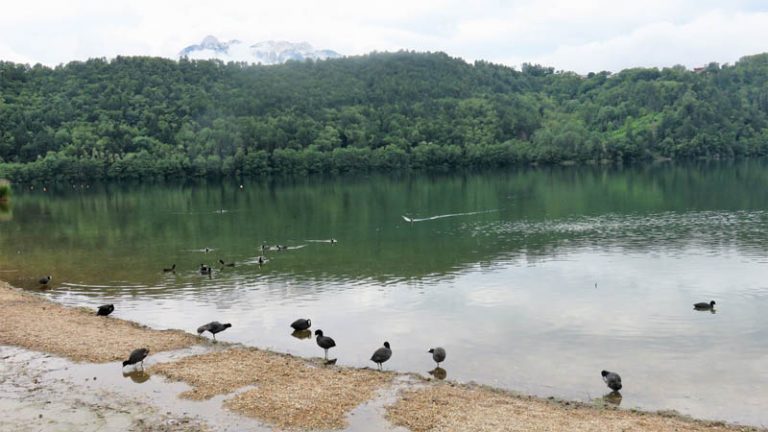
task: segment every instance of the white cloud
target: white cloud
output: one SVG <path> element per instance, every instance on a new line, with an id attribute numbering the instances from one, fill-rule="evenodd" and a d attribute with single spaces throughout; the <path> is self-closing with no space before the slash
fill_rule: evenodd
<path id="1" fill-rule="evenodd" d="M 30 58 L 25 56 L 15 51 L 9 47 L 1 43 L 0 44 L 0 61 L 10 61 L 18 63 L 25 63 L 32 64 L 35 62 Z"/>
<path id="2" fill-rule="evenodd" d="M 754 1 L 678 0 L 619 1 L 615 0 L 519 0 L 515 1 L 483 0 L 469 3 L 456 0 L 392 0 L 388 2 L 367 2 L 358 0 L 314 1 L 289 0 L 278 2 L 228 1 L 135 0 L 131 2 L 29 0 L 4 5 L 0 21 L 0 59 L 56 64 L 76 59 L 138 54 L 174 57 L 179 50 L 212 34 L 223 40 L 236 38 L 248 42 L 276 39 L 307 41 L 320 48 L 330 48 L 345 54 L 360 54 L 372 51 L 407 49 L 441 51 L 470 60 L 483 59 L 510 64 L 532 61 L 580 71 L 607 69 L 613 70 L 638 65 L 702 64 L 711 61 L 727 62 L 744 55 L 765 50 L 759 43 L 764 40 L 767 8 Z"/>
<path id="3" fill-rule="evenodd" d="M 680 64 L 690 67 L 701 66 L 713 61 L 724 63 L 732 63 L 745 55 L 761 52 L 768 48 L 764 41 L 768 40 L 768 12 L 747 14 L 741 13 L 730 14 L 719 12 L 711 12 L 687 23 L 677 25 L 669 22 L 652 23 L 625 34 L 602 41 L 594 41 L 579 45 L 562 45 L 552 52 L 544 54 L 533 59 L 536 63 L 555 65 L 560 69 L 573 70 L 583 73 L 591 71 L 609 70 L 614 71 L 629 67 L 665 67 Z"/>

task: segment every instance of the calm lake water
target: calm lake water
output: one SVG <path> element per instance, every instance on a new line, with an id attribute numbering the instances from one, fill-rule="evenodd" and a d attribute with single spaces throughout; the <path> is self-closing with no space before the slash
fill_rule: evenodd
<path id="1" fill-rule="evenodd" d="M 37 278 L 50 273 L 54 277 L 49 296 L 65 304 L 91 306 L 115 302 L 117 316 L 159 327 L 191 330 L 212 319 L 234 324 L 220 338 L 304 356 L 323 356 L 313 339 L 292 338 L 289 325 L 295 318 L 308 317 L 338 343 L 331 353 L 339 364 L 374 367 L 369 355 L 387 339 L 395 353 L 384 368 L 425 374 L 435 367 L 427 350 L 439 344 L 449 352 L 444 367 L 450 379 L 479 382 L 529 393 L 588 401 L 609 393 L 599 376 L 602 369 L 616 370 L 624 379 L 622 407 L 673 409 L 692 416 L 764 425 L 768 422 L 768 164 L 748 163 L 633 168 L 565 168 L 453 175 L 316 179 L 235 183 L 136 186 L 52 187 L 46 192 L 16 190 L 11 221 L 0 222 L 0 278 L 37 292 Z M 289 245 L 288 251 L 267 251 L 269 263 L 258 266 L 261 243 Z M 718 313 L 694 311 L 691 303 L 715 299 Z M 215 265 L 212 278 L 197 273 L 200 263 Z M 176 273 L 162 273 L 161 268 L 176 264 Z M 219 258 L 237 265 L 220 269 Z"/>

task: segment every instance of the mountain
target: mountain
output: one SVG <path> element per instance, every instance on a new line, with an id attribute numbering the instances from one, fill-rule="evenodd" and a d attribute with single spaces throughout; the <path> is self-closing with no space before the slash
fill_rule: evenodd
<path id="1" fill-rule="evenodd" d="M 303 61 L 308 59 L 317 60 L 342 57 L 342 55 L 332 50 L 316 50 L 307 42 L 294 43 L 286 41 L 265 41 L 250 45 L 234 39 L 226 42 L 219 41 L 216 37 L 208 35 L 200 44 L 190 45 L 179 52 L 179 57 L 193 59 L 218 59 L 226 62 L 230 61 L 269 65 L 281 64 L 290 60 Z"/>

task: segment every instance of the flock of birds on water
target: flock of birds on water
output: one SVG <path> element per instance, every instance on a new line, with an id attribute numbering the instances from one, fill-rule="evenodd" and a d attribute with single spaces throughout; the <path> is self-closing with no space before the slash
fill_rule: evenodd
<path id="1" fill-rule="evenodd" d="M 327 364 L 336 364 L 336 359 L 328 359 L 328 350 L 336 346 L 334 339 L 324 334 L 323 330 L 317 329 L 314 333 L 317 345 L 324 350 L 324 359 Z M 614 396 L 621 396 L 619 392 L 622 388 L 622 379 L 618 373 L 602 369 L 601 374 L 603 380 Z M 428 350 L 436 364 L 436 368 L 429 373 L 440 379 L 444 379 L 446 375 L 440 365 L 446 358 L 446 350 L 440 346 Z M 379 370 L 383 372 L 383 364 L 391 358 L 392 350 L 389 342 L 385 341 L 382 347 L 376 349 L 370 359 L 376 364 Z M 310 337 L 311 319 L 300 318 L 289 324 L 294 331 L 294 336 L 301 338 Z M 198 335 L 202 335 L 205 331 L 210 332 L 215 342 L 217 334 L 231 327 L 231 323 L 221 323 L 217 321 L 212 321 L 197 328 Z M 143 369 L 143 362 L 149 354 L 149 348 L 139 348 L 132 351 L 127 360 L 122 362 L 123 367 L 139 364 Z M 695 310 L 715 312 L 716 301 L 700 302 L 693 305 Z M 109 316 L 115 309 L 114 304 L 106 304 L 98 307 L 96 314 L 100 316 Z M 211 275 L 213 270 L 211 266 L 201 263 L 199 270 L 202 275 Z M 285 250 L 287 246 L 279 245 L 270 247 L 262 244 L 261 248 L 263 253 L 267 250 Z M 48 275 L 39 279 L 40 285 L 45 286 L 52 280 L 52 276 Z M 262 254 L 256 261 L 260 266 L 269 260 Z M 234 267 L 236 263 L 227 263 L 219 258 L 219 263 L 224 267 Z M 163 268 L 163 272 L 176 272 L 176 263 L 170 267 Z M 329 239 L 330 244 L 338 243 L 335 239 Z M 204 248 L 206 253 L 212 251 L 208 248 Z"/>

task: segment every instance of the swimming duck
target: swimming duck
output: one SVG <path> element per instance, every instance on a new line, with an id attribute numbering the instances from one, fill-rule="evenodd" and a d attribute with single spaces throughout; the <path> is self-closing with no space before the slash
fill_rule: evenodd
<path id="1" fill-rule="evenodd" d="M 291 325 L 292 329 L 300 331 L 309 329 L 311 326 L 311 320 L 309 319 L 296 319 Z"/>
<path id="2" fill-rule="evenodd" d="M 702 302 L 696 303 L 694 304 L 694 308 L 698 310 L 710 310 L 714 309 L 716 302 L 713 300 L 708 303 L 706 302 Z"/>

